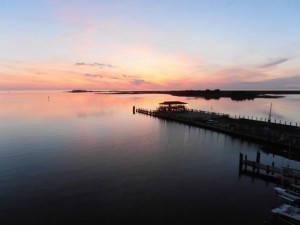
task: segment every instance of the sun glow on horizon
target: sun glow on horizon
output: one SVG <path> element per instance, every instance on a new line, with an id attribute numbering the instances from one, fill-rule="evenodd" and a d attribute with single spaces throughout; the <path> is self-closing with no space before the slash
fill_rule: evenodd
<path id="1" fill-rule="evenodd" d="M 30 0 L 25 2 L 6 1 L 0 11 L 1 43 L 3 48 L 0 54 L 0 90 L 21 89 L 60 89 L 151 90 L 196 89 L 216 88 L 223 89 L 289 89 L 300 86 L 299 61 L 298 57 L 300 34 L 296 21 L 300 19 L 296 9 L 300 7 L 300 3 L 290 0 L 284 3 L 255 1 L 233 2 L 229 4 L 226 0 L 213 4 L 208 1 L 193 1 L 187 5 L 178 0 L 161 3 L 150 1 L 129 1 L 125 2 L 116 0 L 113 5 L 110 1 L 92 2 L 88 4 L 81 0 L 71 3 L 47 0 L 42 4 L 36 0 Z M 254 11 L 258 6 L 261 10 Z"/>

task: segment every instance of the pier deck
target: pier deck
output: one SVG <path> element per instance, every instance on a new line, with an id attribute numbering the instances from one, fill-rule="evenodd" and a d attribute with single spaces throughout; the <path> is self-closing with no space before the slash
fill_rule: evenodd
<path id="1" fill-rule="evenodd" d="M 178 112 L 168 112 L 157 110 L 152 110 L 137 108 L 135 112 L 167 120 L 171 120 L 190 125 L 212 130 L 233 136 L 252 141 L 258 142 L 268 147 L 273 146 L 273 148 L 265 149 L 263 150 L 294 159 L 300 159 L 300 127 L 296 124 L 291 124 L 271 122 L 255 119 L 251 119 L 243 117 L 232 117 L 227 114 L 188 109 Z"/>

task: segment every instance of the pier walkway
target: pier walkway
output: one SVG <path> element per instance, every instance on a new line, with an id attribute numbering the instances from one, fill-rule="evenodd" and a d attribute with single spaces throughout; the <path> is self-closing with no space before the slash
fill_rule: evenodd
<path id="1" fill-rule="evenodd" d="M 257 142 L 268 147 L 262 150 L 292 158 L 300 158 L 300 127 L 296 124 L 285 124 L 260 120 L 257 118 L 253 119 L 242 117 L 233 117 L 227 114 L 203 111 L 199 110 L 187 109 L 180 111 L 165 111 L 157 109 L 155 110 L 151 110 L 140 108 L 134 109 L 135 112 L 163 119 L 176 121 L 181 123 L 212 130 L 233 136 Z"/>

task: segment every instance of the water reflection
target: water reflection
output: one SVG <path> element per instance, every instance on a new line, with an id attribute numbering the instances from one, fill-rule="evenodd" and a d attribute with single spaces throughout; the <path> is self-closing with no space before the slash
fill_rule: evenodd
<path id="1" fill-rule="evenodd" d="M 0 100 L 0 187 L 0 217 L 4 224 L 39 224 L 43 223 L 54 224 L 78 223 L 85 224 L 103 223 L 110 224 L 191 224 L 195 223 L 216 224 L 259 224 L 268 217 L 270 208 L 278 203 L 273 191 L 273 183 L 266 187 L 263 181 L 253 181 L 248 177 L 239 180 L 237 174 L 239 153 L 247 154 L 249 158 L 255 158 L 257 145 L 214 132 L 177 123 L 132 113 L 132 106 L 155 109 L 159 102 L 186 99 L 165 95 L 98 95 L 91 93 L 78 94 L 62 93 L 39 93 L 6 94 L 0 93 Z M 233 112 L 241 114 L 245 112 L 260 114 L 255 110 L 265 107 L 267 102 L 253 100 L 248 107 L 244 102 L 234 103 L 229 100 L 209 101 L 196 99 L 187 101 L 190 108 L 204 109 L 212 107 L 215 111 Z M 261 160 L 267 163 L 274 161 L 276 165 L 286 164 L 286 158 L 262 153 Z M 286 101 L 273 102 L 275 108 L 278 103 L 294 109 L 298 107 L 293 105 L 294 99 Z M 291 160 L 291 166 L 298 167 L 299 162 Z M 282 114 L 287 117 L 292 116 L 283 110 Z"/>
<path id="2" fill-rule="evenodd" d="M 79 112 L 78 114 L 78 118 L 82 118 L 84 119 L 90 117 L 102 117 L 113 116 L 114 112 L 115 111 L 101 111 L 97 112 L 90 112 L 92 113 L 84 112 Z"/>

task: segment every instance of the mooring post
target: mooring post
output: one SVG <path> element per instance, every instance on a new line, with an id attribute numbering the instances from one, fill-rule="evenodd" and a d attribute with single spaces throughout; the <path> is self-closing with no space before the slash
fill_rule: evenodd
<path id="1" fill-rule="evenodd" d="M 135 106 L 133 106 L 133 114 L 135 114 Z"/>
<path id="2" fill-rule="evenodd" d="M 260 163 L 260 153 L 261 152 L 257 151 L 256 159 L 256 163 Z"/>
<path id="3" fill-rule="evenodd" d="M 247 171 L 247 155 L 245 155 L 245 161 L 244 166 L 244 170 Z"/>
<path id="4" fill-rule="evenodd" d="M 240 153 L 239 162 L 239 169 L 241 172 L 242 169 L 243 159 L 243 155 L 244 154 Z"/>
<path id="5" fill-rule="evenodd" d="M 271 174 L 274 175 L 274 168 L 275 164 L 276 163 L 272 162 L 272 166 L 273 168 Z"/>
<path id="6" fill-rule="evenodd" d="M 261 152 L 257 151 L 256 159 L 256 163 L 259 164 L 260 162 L 260 153 Z M 259 173 L 260 172 L 259 165 L 257 165 L 257 173 Z"/>
<path id="7" fill-rule="evenodd" d="M 267 165 L 266 175 L 267 174 L 269 174 L 269 167 L 271 166 Z"/>

